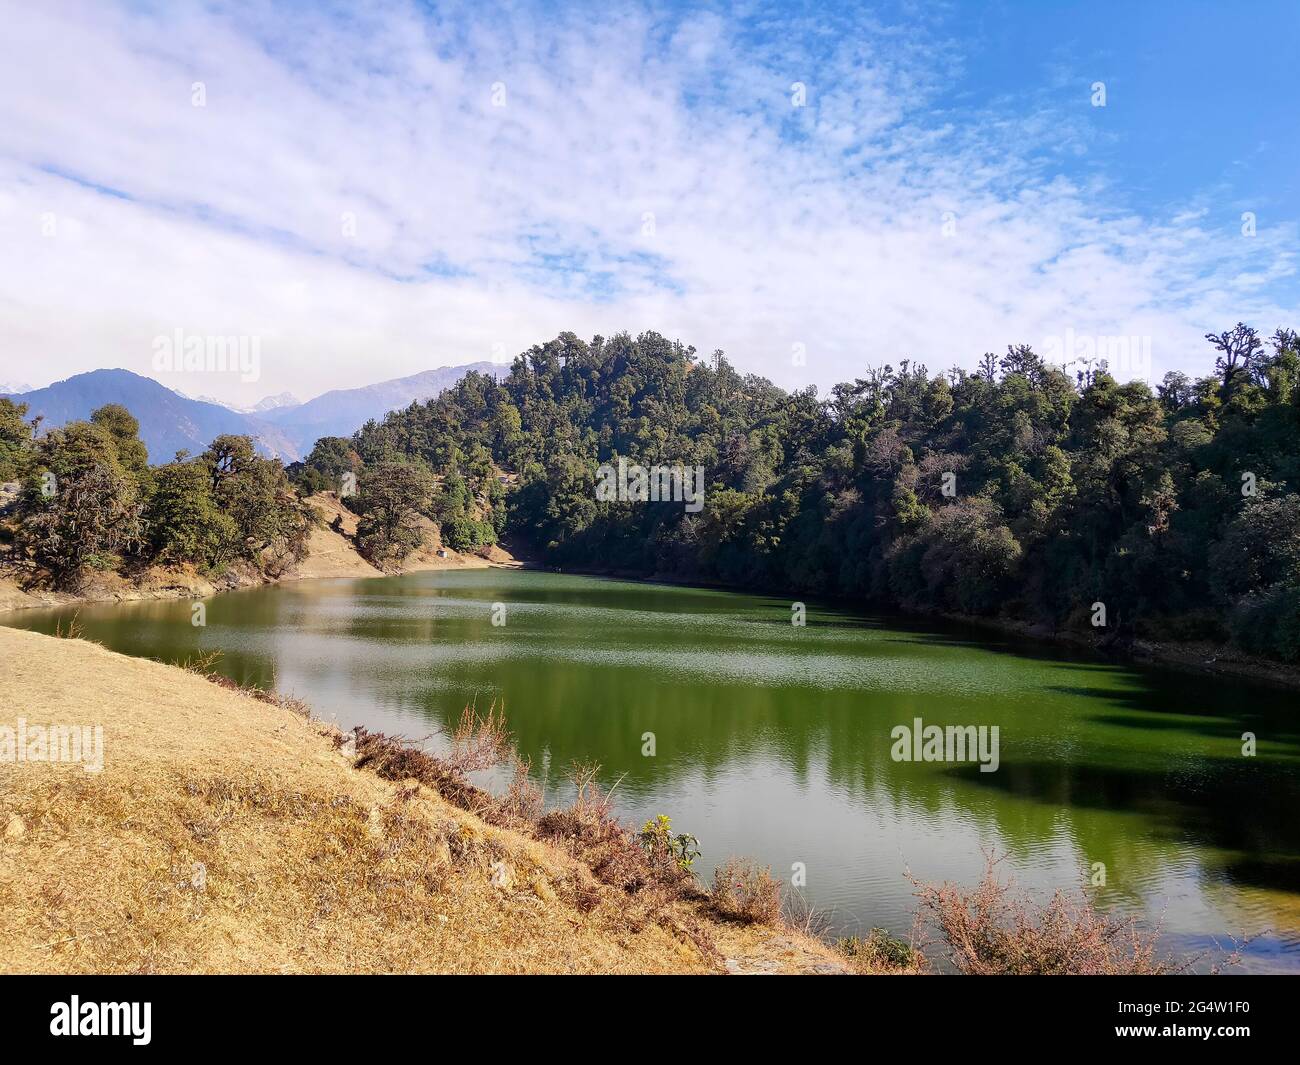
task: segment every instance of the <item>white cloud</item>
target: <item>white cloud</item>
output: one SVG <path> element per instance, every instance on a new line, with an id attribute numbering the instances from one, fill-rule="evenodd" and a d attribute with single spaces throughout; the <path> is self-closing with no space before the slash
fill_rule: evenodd
<path id="1" fill-rule="evenodd" d="M 1152 336 L 1155 375 L 1170 367 L 1209 368 L 1202 332 L 1245 318 L 1267 328 L 1300 316 L 1268 297 L 1291 271 L 1294 230 L 1278 224 L 1251 238 L 1213 229 L 1203 204 L 1170 205 L 1163 217 L 1140 217 L 1105 183 L 1061 176 L 1088 135 L 1082 119 L 1038 105 L 1019 115 L 1000 102 L 984 111 L 931 111 L 940 79 L 958 77 L 958 49 L 927 30 L 785 22 L 761 12 L 742 22 L 702 14 L 669 21 L 647 13 L 493 17 L 482 6 L 433 17 L 402 4 L 348 17 L 256 7 L 223 12 L 50 5 L 8 15 L 0 65 L 0 376 L 45 381 L 102 365 L 149 372 L 153 337 L 174 332 L 261 336 L 262 380 L 175 379 L 174 386 L 242 402 L 289 388 L 300 396 L 526 348 L 567 328 L 584 335 L 655 328 L 790 386 L 828 385 L 884 361 L 973 366 L 981 352 L 1064 333 Z M 808 107 L 791 107 L 791 84 L 807 84 Z M 792 344 L 806 345 L 807 366 L 791 365 Z M 206 107 L 191 106 L 193 83 L 204 83 Z M 504 84 L 506 107 L 492 106 L 495 82 Z"/>

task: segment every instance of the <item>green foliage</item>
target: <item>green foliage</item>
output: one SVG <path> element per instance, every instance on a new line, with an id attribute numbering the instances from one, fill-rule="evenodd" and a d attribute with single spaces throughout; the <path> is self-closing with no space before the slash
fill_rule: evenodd
<path id="1" fill-rule="evenodd" d="M 15 481 L 23 475 L 30 460 L 32 448 L 32 426 L 24 421 L 28 408 L 27 404 L 18 403 L 6 398 L 0 398 L 0 482 Z"/>
<path id="2" fill-rule="evenodd" d="M 859 968 L 872 972 L 912 969 L 920 963 L 920 956 L 908 942 L 892 935 L 884 928 L 872 928 L 865 939 L 854 936 L 841 939 L 835 944 L 837 951 L 849 959 Z"/>
<path id="3" fill-rule="evenodd" d="M 1212 585 L 1221 599 L 1231 602 L 1243 595 L 1259 592 L 1283 583 L 1300 585 L 1300 496 L 1290 494 L 1273 499 L 1250 499 L 1230 522 L 1211 554 Z"/>
<path id="4" fill-rule="evenodd" d="M 760 377 L 738 374 L 719 353 L 707 360 L 653 332 L 582 341 L 569 332 L 521 354 L 504 380 L 472 374 L 438 397 L 366 426 L 352 441 L 360 457 L 419 459 L 446 480 L 433 509 L 450 546 L 473 542 L 468 521 L 485 521 L 533 546 L 547 561 L 811 594 L 827 593 L 916 609 L 1004 615 L 1058 626 L 1086 617 L 1092 601 L 1107 602 L 1112 634 L 1200 632 L 1226 637 L 1236 604 L 1289 578 L 1300 469 L 1300 349 L 1295 332 L 1279 329 L 1268 344 L 1240 325 L 1211 339 L 1220 359 L 1216 376 L 1195 380 L 1171 373 L 1155 393 L 1142 382 L 1120 383 L 1097 363 L 1067 375 L 1022 344 L 985 357 L 976 375 L 955 368 L 939 376 L 909 362 L 873 369 L 820 399 L 813 388 L 787 394 Z M 622 458 L 644 465 L 703 466 L 707 478 L 703 511 L 690 514 L 681 503 L 597 501 L 594 489 L 599 465 Z M 503 508 L 493 473 L 501 469 L 514 476 Z M 1258 499 L 1238 493 L 1246 472 L 1259 481 Z M 1239 639 L 1256 630 L 1233 623 Z"/>
<path id="5" fill-rule="evenodd" d="M 228 559 L 236 552 L 238 533 L 234 518 L 218 509 L 212 493 L 210 472 L 206 465 L 197 461 L 171 463 L 157 469 L 154 474 L 154 490 L 145 513 L 149 539 L 155 558 L 161 562 L 190 562 L 213 568 Z"/>
<path id="6" fill-rule="evenodd" d="M 1263 591 L 1247 594 L 1235 604 L 1230 621 L 1233 638 L 1238 645 L 1291 663 L 1300 662 L 1300 584 L 1278 584 Z"/>
<path id="7" fill-rule="evenodd" d="M 136 482 L 121 465 L 111 437 L 102 426 L 88 422 L 72 422 L 45 435 L 36 445 L 19 510 L 19 527 L 16 539 L 19 554 L 49 573 L 56 586 L 76 588 L 87 570 L 114 568 L 119 552 L 134 552 L 139 548 L 142 532 L 140 492 Z"/>
<path id="8" fill-rule="evenodd" d="M 147 448 L 139 438 L 139 421 L 121 404 L 109 404 L 92 411 L 91 422 L 105 430 L 112 443 L 113 449 L 120 464 L 144 489 L 148 485 L 149 468 Z"/>
<path id="9" fill-rule="evenodd" d="M 97 408 L 90 421 L 70 423 L 32 442 L 32 426 L 20 422 L 26 408 L 0 403 L 0 461 L 8 460 L 25 474 L 15 541 L 19 555 L 58 586 L 75 587 L 87 571 L 117 569 L 125 563 L 192 563 L 210 569 L 241 557 L 275 575 L 304 554 L 308 525 L 308 513 L 296 498 L 279 462 L 259 457 L 248 437 L 220 436 L 200 458 L 150 469 L 136 418 L 118 404 Z"/>
<path id="10" fill-rule="evenodd" d="M 357 530 L 358 548 L 365 557 L 380 566 L 399 561 L 420 545 L 421 539 L 421 513 L 428 509 L 433 490 L 433 479 L 424 465 L 397 461 L 381 461 L 365 470 L 359 483 L 359 496 L 356 502 L 362 513 Z"/>
<path id="11" fill-rule="evenodd" d="M 496 531 L 491 523 L 459 515 L 442 526 L 442 538 L 445 545 L 459 552 L 468 552 L 496 543 Z"/>
<path id="12" fill-rule="evenodd" d="M 353 449 L 350 440 L 340 437 L 324 437 L 317 440 L 310 454 L 302 462 L 292 464 L 287 471 L 294 484 L 303 495 L 311 495 L 321 492 L 342 493 L 344 475 L 348 473 L 359 476 L 362 464 L 360 457 Z"/>
<path id="13" fill-rule="evenodd" d="M 696 859 L 700 857 L 699 841 L 695 836 L 685 833 L 672 834 L 671 821 L 669 817 L 661 814 L 646 822 L 638 838 L 643 848 L 652 859 L 664 855 L 683 870 L 689 870 Z"/>
<path id="14" fill-rule="evenodd" d="M 258 457 L 247 437 L 221 436 L 196 460 L 150 469 L 131 413 L 111 405 L 36 442 L 24 406 L 0 399 L 0 476 L 24 478 L 19 552 L 60 577 L 125 556 L 216 565 L 241 557 L 276 573 L 304 551 L 309 518 L 293 491 L 339 490 L 344 472 L 358 475 L 359 547 L 382 566 L 399 560 L 419 544 L 427 518 L 440 524 L 447 547 L 472 552 L 509 533 L 557 565 L 584 566 L 966 614 L 998 614 L 1053 626 L 1086 623 L 1091 602 L 1107 603 L 1110 634 L 1231 636 L 1246 650 L 1293 659 L 1294 595 L 1300 568 L 1300 337 L 1281 328 L 1267 341 L 1240 324 L 1210 338 L 1219 360 L 1213 377 L 1168 374 L 1155 393 L 1142 382 L 1119 383 L 1098 363 L 1070 376 L 1022 344 L 984 357 L 976 374 L 954 368 L 939 376 L 910 361 L 871 369 L 820 398 L 813 387 L 788 394 L 761 377 L 737 374 L 720 352 L 708 359 L 653 332 L 583 341 L 569 332 L 520 354 L 505 379 L 472 373 L 436 398 L 368 424 L 350 440 L 323 438 L 288 480 L 280 463 Z M 596 499 L 597 469 L 622 458 L 632 464 L 704 468 L 704 506 Z M 60 493 L 41 496 L 39 473 L 56 473 Z"/>
<path id="15" fill-rule="evenodd" d="M 212 502 L 219 511 L 230 519 L 235 533 L 229 554 L 246 560 L 276 577 L 304 556 L 311 522 L 308 510 L 299 500 L 280 461 L 257 456 L 251 439 L 246 436 L 225 434 L 215 438 L 198 460 L 207 472 Z"/>

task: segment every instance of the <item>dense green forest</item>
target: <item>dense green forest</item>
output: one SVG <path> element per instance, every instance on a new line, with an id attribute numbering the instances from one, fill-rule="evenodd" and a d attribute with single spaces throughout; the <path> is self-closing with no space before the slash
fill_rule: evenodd
<path id="1" fill-rule="evenodd" d="M 443 542 L 459 550 L 472 550 L 494 543 L 505 514 L 502 485 L 469 462 L 478 491 L 472 495 L 464 477 L 455 472 L 437 476 L 421 460 L 363 463 L 348 440 L 323 438 L 313 452 L 315 467 L 295 463 L 288 471 L 279 460 L 258 455 L 251 437 L 221 434 L 199 455 L 178 452 L 171 462 L 152 466 L 135 417 L 121 404 L 105 404 L 89 417 L 42 433 L 39 419 L 27 420 L 27 405 L 0 397 L 0 483 L 18 483 L 19 490 L 8 518 L 0 521 L 0 565 L 26 583 L 76 592 L 97 572 L 115 571 L 129 577 L 152 565 L 189 565 L 207 576 L 220 576 L 239 566 L 254 576 L 276 580 L 305 557 L 310 531 L 321 515 L 303 497 L 323 489 L 347 494 L 349 506 L 360 514 L 355 545 L 362 555 L 381 567 L 397 563 L 419 545 L 431 522 L 440 525 Z M 355 479 L 346 491 L 341 480 L 346 470 Z M 323 463 L 334 470 L 326 479 L 317 470 Z"/>
<path id="2" fill-rule="evenodd" d="M 166 465 L 151 466 L 135 417 L 121 405 L 110 404 L 96 410 L 88 421 L 75 421 L 38 435 L 39 423 L 25 421 L 27 406 L 0 398 L 0 481 L 20 481 L 15 523 L 2 531 L 11 542 L 10 563 L 55 586 L 75 590 L 88 573 L 150 563 L 189 563 L 209 571 L 220 571 L 240 561 L 273 578 L 303 557 L 313 514 L 301 501 L 280 462 L 258 456 L 248 436 L 220 435 L 196 458 L 180 452 Z"/>
<path id="3" fill-rule="evenodd" d="M 1293 660 L 1300 656 L 1300 347 L 1295 331 L 1279 330 L 1267 341 L 1243 324 L 1208 340 L 1217 351 L 1217 374 L 1198 380 L 1170 372 L 1154 392 L 1143 382 L 1120 384 L 1097 364 L 1066 374 L 1022 345 L 982 358 L 979 370 L 931 374 L 921 365 L 884 366 L 819 398 L 814 388 L 787 393 L 761 377 L 738 374 L 718 352 L 709 360 L 654 333 L 583 341 L 568 332 L 519 356 L 505 380 L 472 374 L 438 398 L 367 425 L 350 444 L 363 464 L 415 462 L 481 490 L 497 467 L 516 475 L 501 528 L 537 549 L 548 563 L 813 595 L 831 594 L 908 609 L 1005 616 L 1051 627 L 1089 630 L 1105 603 L 1105 637 L 1233 638 L 1247 650 Z M 681 503 L 599 502 L 594 491 L 597 467 L 620 457 L 642 464 L 703 466 L 706 484 L 704 508 L 693 515 Z"/>
<path id="4" fill-rule="evenodd" d="M 1104 603 L 1104 638 L 1232 639 L 1246 650 L 1295 662 L 1300 654 L 1300 339 L 1283 328 L 1267 340 L 1240 324 L 1208 339 L 1217 353 L 1216 374 L 1197 380 L 1171 372 L 1153 392 L 1144 382 L 1118 383 L 1098 364 L 1066 374 L 1023 345 L 983 357 L 976 373 L 957 368 L 935 375 L 909 361 L 877 369 L 820 397 L 814 388 L 790 392 L 653 333 L 583 340 L 568 332 L 519 356 L 504 380 L 473 372 L 439 397 L 368 424 L 352 438 L 322 438 L 307 459 L 290 467 L 257 456 L 247 437 L 220 437 L 201 455 L 150 467 L 131 414 L 113 405 L 82 421 L 39 435 L 21 405 L 0 399 L 0 481 L 22 479 L 15 556 L 69 586 L 87 569 L 134 561 L 185 562 L 216 569 L 241 559 L 274 576 L 302 555 L 313 514 L 300 497 L 349 485 L 361 552 L 379 564 L 398 562 L 418 543 L 420 522 L 435 521 L 449 547 L 474 551 L 508 534 L 551 565 L 709 582 L 802 595 L 838 595 L 880 606 L 1010 618 L 1055 629 L 1094 629 Z M 702 467 L 704 506 L 598 499 L 598 467 L 621 459 L 644 466 Z"/>

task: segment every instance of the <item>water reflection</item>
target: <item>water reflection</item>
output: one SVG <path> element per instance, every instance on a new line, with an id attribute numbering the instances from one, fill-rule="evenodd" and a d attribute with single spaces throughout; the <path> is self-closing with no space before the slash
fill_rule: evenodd
<path id="1" fill-rule="evenodd" d="M 1079 885 L 1094 862 L 1106 863 L 1105 903 L 1158 916 L 1179 943 L 1273 929 L 1252 948 L 1252 965 L 1300 968 L 1300 820 L 1291 816 L 1300 795 L 1300 739 L 1291 696 L 1265 688 L 1109 664 L 1041 644 L 810 605 L 807 628 L 791 627 L 789 602 L 770 598 L 538 573 L 478 571 L 353 581 L 312 582 L 224 595 L 208 601 L 207 628 L 192 628 L 188 602 L 80 607 L 85 634 L 116 650 L 180 663 L 220 649 L 219 669 L 237 681 L 297 694 L 324 717 L 441 744 L 466 702 L 502 702 L 522 752 L 532 760 L 552 802 L 564 800 L 566 766 L 575 761 L 600 761 L 630 819 L 666 812 L 704 843 L 703 874 L 729 853 L 753 854 L 784 875 L 796 861 L 808 866 L 808 895 L 846 932 L 881 924 L 905 934 L 913 906 L 905 868 L 924 878 L 974 880 L 982 864 L 981 846 L 1005 850 L 1022 883 L 1040 889 Z M 930 724 L 999 725 L 1002 768 L 984 775 L 975 766 L 892 762 L 890 728 L 918 716 Z M 5 622 L 51 631 L 70 611 L 9 614 Z M 1260 738 L 1256 758 L 1240 754 L 1244 730 Z M 506 625 L 491 625 L 491 606 L 506 605 Z M 641 756 L 646 732 L 655 733 L 656 757 Z"/>

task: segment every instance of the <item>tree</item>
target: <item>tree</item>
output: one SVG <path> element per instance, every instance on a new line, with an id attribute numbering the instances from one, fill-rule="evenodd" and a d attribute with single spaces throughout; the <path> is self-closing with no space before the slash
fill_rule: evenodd
<path id="1" fill-rule="evenodd" d="M 1253 617 L 1285 617 L 1283 563 L 1286 529 L 1247 513 L 1264 500 L 1300 501 L 1300 343 L 1292 330 L 1278 329 L 1265 352 L 1253 330 L 1243 324 L 1211 338 L 1221 355 L 1218 375 L 1193 380 L 1174 370 L 1154 392 L 1141 382 L 1119 383 L 1097 360 L 1077 377 L 1049 365 L 1025 344 L 983 356 L 977 372 L 937 375 L 906 359 L 871 369 L 821 398 L 810 388 L 788 394 L 760 376 L 739 374 L 720 353 L 701 363 L 687 346 L 654 333 L 594 338 L 586 345 L 569 333 L 529 349 L 502 380 L 473 373 L 439 396 L 366 425 L 351 442 L 366 463 L 398 461 L 428 466 L 442 485 L 429 509 L 451 547 L 477 542 L 477 522 L 516 536 L 550 560 L 800 593 L 825 592 L 929 609 L 1001 613 L 1032 621 L 1087 625 L 1086 605 L 1103 598 L 1132 627 L 1160 639 L 1187 633 L 1225 638 L 1250 600 Z M 705 469 L 705 506 L 699 515 L 661 504 L 595 500 L 595 470 L 622 457 L 642 465 L 698 465 Z M 1268 570 L 1237 585 L 1216 571 L 1248 572 L 1251 558 Z"/>
<path id="2" fill-rule="evenodd" d="M 33 426 L 24 420 L 29 408 L 27 404 L 15 402 L 7 398 L 0 398 L 0 482 L 14 481 L 24 474 L 32 449 Z"/>
<path id="3" fill-rule="evenodd" d="M 1157 389 L 1158 396 L 1168 411 L 1175 412 L 1191 404 L 1195 396 L 1193 385 L 1189 377 L 1180 371 L 1169 371 L 1164 376 L 1161 384 Z"/>
<path id="4" fill-rule="evenodd" d="M 121 404 L 109 404 L 92 411 L 91 422 L 105 430 L 111 441 L 119 462 L 125 471 L 137 480 L 143 489 L 147 485 L 149 466 L 147 448 L 139 438 L 139 421 Z"/>
<path id="5" fill-rule="evenodd" d="M 257 458 L 251 438 L 245 435 L 223 434 L 213 439 L 201 457 L 209 472 L 212 491 L 219 497 L 223 485 L 232 480 L 236 479 L 253 465 Z"/>
<path id="6" fill-rule="evenodd" d="M 359 476 L 362 466 L 361 458 L 353 448 L 350 440 L 342 437 L 324 437 L 317 440 L 311 452 L 303 462 L 295 464 L 289 468 L 290 477 L 305 496 L 325 491 L 343 494 L 343 479 L 345 474 Z"/>
<path id="7" fill-rule="evenodd" d="M 311 522 L 310 513 L 297 497 L 280 461 L 257 456 L 250 437 L 228 434 L 217 437 L 198 460 L 207 472 L 211 497 L 216 508 L 231 519 L 235 527 L 238 554 L 270 574 L 278 575 L 304 556 Z"/>
<path id="8" fill-rule="evenodd" d="M 365 557 L 380 566 L 399 561 L 421 544 L 422 513 L 428 508 L 433 489 L 433 480 L 427 469 L 420 465 L 386 460 L 368 468 L 361 478 L 359 500 L 362 516 L 357 529 L 358 548 Z"/>
<path id="9" fill-rule="evenodd" d="M 142 540 L 141 505 L 138 485 L 120 464 L 112 439 L 102 426 L 86 422 L 74 422 L 50 432 L 38 444 L 19 510 L 19 553 L 47 572 L 57 586 L 76 588 L 90 568 L 108 569 L 118 564 L 118 552 L 136 550 Z"/>
<path id="10" fill-rule="evenodd" d="M 209 472 L 203 463 L 194 461 L 172 463 L 155 470 L 153 492 L 145 513 L 150 545 L 158 562 L 192 562 L 208 566 L 216 566 L 229 560 L 239 550 L 239 531 L 233 518 L 218 509 L 212 495 Z"/>
<path id="11" fill-rule="evenodd" d="M 1008 346 L 1007 354 L 999 360 L 999 366 L 1004 375 L 1017 374 L 1022 376 L 1035 385 L 1040 382 L 1045 372 L 1046 367 L 1042 358 L 1035 353 L 1029 345 L 1021 345 Z"/>
<path id="12" fill-rule="evenodd" d="M 1248 379 L 1251 373 L 1253 361 L 1264 347 L 1255 329 L 1240 322 L 1232 329 L 1219 334 L 1207 333 L 1204 338 L 1220 353 L 1216 360 L 1216 369 L 1222 375 L 1224 391 L 1229 391 L 1240 373 Z"/>
<path id="13" fill-rule="evenodd" d="M 496 543 L 496 531 L 491 523 L 464 516 L 460 516 L 443 525 L 441 531 L 444 544 L 456 551 L 464 552 L 478 549 Z"/>
<path id="14" fill-rule="evenodd" d="M 1228 526 L 1222 538 L 1211 551 L 1210 560 L 1213 587 L 1223 600 L 1232 601 L 1242 595 L 1265 590 L 1279 584 L 1300 585 L 1300 496 L 1290 494 L 1278 498 L 1251 500 Z"/>

